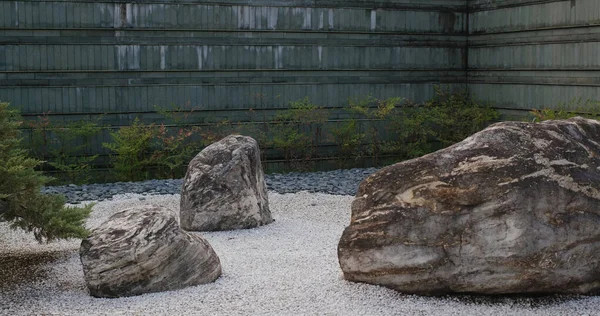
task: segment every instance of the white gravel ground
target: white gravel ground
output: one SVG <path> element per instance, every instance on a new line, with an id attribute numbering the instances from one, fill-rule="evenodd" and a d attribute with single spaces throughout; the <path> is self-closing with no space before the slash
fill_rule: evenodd
<path id="1" fill-rule="evenodd" d="M 0 224 L 0 258 L 5 259 L 12 255 L 54 254 L 57 258 L 27 272 L 27 281 L 0 287 L 0 315 L 7 315 L 504 315 L 600 315 L 600 297 L 504 298 L 497 299 L 462 297 L 423 297 L 403 295 L 382 287 L 344 281 L 337 260 L 337 243 L 345 226 L 349 221 L 349 208 L 353 197 L 302 193 L 282 195 L 270 192 L 269 198 L 271 210 L 276 221 L 269 225 L 254 229 L 237 231 L 202 233 L 215 249 L 223 264 L 223 275 L 214 283 L 174 291 L 117 299 L 101 299 L 90 297 L 85 286 L 78 254 L 79 242 L 74 240 L 39 246 L 29 234 L 9 229 L 5 224 Z M 118 210 L 143 203 L 163 205 L 178 210 L 179 195 L 149 197 L 141 201 L 138 195 L 125 195 L 96 205 L 87 226 L 93 228 Z M 22 267 L 16 266 L 2 274 L 13 273 Z"/>

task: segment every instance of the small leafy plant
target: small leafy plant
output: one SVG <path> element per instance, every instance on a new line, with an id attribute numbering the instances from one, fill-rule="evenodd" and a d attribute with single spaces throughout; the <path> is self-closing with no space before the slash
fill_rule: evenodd
<path id="1" fill-rule="evenodd" d="M 273 147 L 273 132 L 272 128 L 273 122 L 271 122 L 272 118 L 268 113 L 272 112 L 268 108 L 279 101 L 282 95 L 270 95 L 260 92 L 253 92 L 246 95 L 252 100 L 252 104 L 256 106 L 248 110 L 246 114 L 246 119 L 247 123 L 240 127 L 239 132 L 253 137 L 258 143 L 261 150 L 261 160 L 264 164 L 267 159 L 267 155 L 268 149 Z"/>
<path id="2" fill-rule="evenodd" d="M 29 121 L 30 133 L 31 154 L 47 163 L 41 165 L 41 169 L 47 171 L 52 170 L 57 171 L 57 180 L 61 183 L 84 183 L 90 181 L 90 175 L 89 171 L 93 168 L 94 163 L 98 155 L 89 155 L 87 149 L 91 139 L 101 132 L 101 128 L 97 122 L 100 118 L 94 120 L 80 121 L 65 123 L 50 120 L 50 112 L 38 117 L 38 121 Z"/>
<path id="3" fill-rule="evenodd" d="M 406 102 L 402 107 L 397 107 L 391 116 L 390 131 L 396 141 L 388 143 L 390 150 L 396 153 L 401 158 L 406 159 L 421 156 L 441 147 L 445 147 L 460 141 L 484 128 L 489 123 L 498 119 L 499 113 L 488 105 L 482 104 L 473 98 L 465 91 L 453 91 L 447 87 L 435 86 L 435 97 L 421 105 L 411 102 Z"/>
<path id="4" fill-rule="evenodd" d="M 189 142 L 190 137 L 193 135 L 193 128 L 178 128 L 176 133 L 170 132 L 162 123 L 158 128 L 156 133 L 157 147 L 151 158 L 152 163 L 158 167 L 167 171 L 166 177 L 173 178 L 179 176 L 178 171 L 182 166 L 186 165 L 197 152 L 196 146 L 192 146 Z"/>
<path id="5" fill-rule="evenodd" d="M 390 119 L 389 127 L 388 129 L 392 135 L 393 139 L 387 142 L 388 150 L 401 159 L 408 159 L 421 156 L 433 151 L 432 140 L 435 134 L 431 120 L 430 113 L 423 105 L 410 102 L 406 102 L 403 106 L 398 108 L 394 114 Z"/>
<path id="6" fill-rule="evenodd" d="M 364 97 L 349 98 L 348 106 L 344 109 L 349 114 L 349 118 L 339 123 L 337 127 L 332 130 L 332 136 L 338 147 L 338 151 L 344 163 L 350 156 L 356 160 L 368 156 L 373 158 L 376 165 L 382 155 L 394 153 L 386 136 L 389 129 L 387 124 L 396 113 L 399 107 L 404 100 L 399 97 L 395 97 L 381 100 L 376 98 L 371 95 Z"/>
<path id="7" fill-rule="evenodd" d="M 201 137 L 201 142 L 203 146 L 207 146 L 222 139 L 223 138 L 231 134 L 237 134 L 236 128 L 232 122 L 227 119 L 222 119 L 221 121 L 204 126 L 198 130 Z"/>
<path id="8" fill-rule="evenodd" d="M 363 154 L 361 147 L 365 134 L 360 132 L 359 124 L 357 119 L 352 118 L 338 123 L 336 127 L 331 130 L 332 137 L 338 149 L 338 154 L 341 159 L 340 163 L 345 163 L 350 158 L 359 159 Z"/>
<path id="9" fill-rule="evenodd" d="M 534 109 L 529 113 L 534 116 L 534 121 L 539 121 L 563 119 L 567 119 L 572 117 L 579 116 L 597 120 L 600 119 L 600 101 L 592 100 L 584 100 L 580 98 L 571 100 L 569 103 L 560 103 L 556 106 L 552 108 L 545 108 L 540 110 Z"/>
<path id="10" fill-rule="evenodd" d="M 182 176 L 182 170 L 198 151 L 202 148 L 201 129 L 199 126 L 194 126 L 192 119 L 195 113 L 202 109 L 199 107 L 190 107 L 191 102 L 188 101 L 185 106 L 179 106 L 173 105 L 169 108 L 164 108 L 155 105 L 156 111 L 175 126 L 168 126 L 162 123 L 155 129 L 153 145 L 154 151 L 151 158 L 153 166 L 158 167 L 158 175 L 162 177 L 173 178 Z"/>
<path id="11" fill-rule="evenodd" d="M 118 179 L 122 181 L 138 181 L 146 178 L 148 169 L 152 162 L 151 151 L 151 143 L 155 135 L 154 130 L 154 125 L 145 125 L 136 117 L 131 126 L 123 126 L 118 130 L 110 133 L 113 143 L 104 143 L 101 145 L 114 153 L 110 156 L 113 167 L 113 171 Z"/>
<path id="12" fill-rule="evenodd" d="M 470 97 L 466 91 L 452 91 L 447 87 L 435 86 L 435 97 L 425 104 L 425 110 L 429 112 L 430 119 L 434 126 L 434 137 L 445 147 L 460 141 L 481 130 L 490 122 L 498 119 L 499 115 L 497 111 L 493 109 L 488 105 L 483 104 Z"/>
<path id="13" fill-rule="evenodd" d="M 288 103 L 289 107 L 275 112 L 265 104 L 271 100 L 263 93 L 250 94 L 254 104 L 259 103 L 260 111 L 249 108 L 245 122 L 232 122 L 229 117 L 217 118 L 211 115 L 211 111 L 196 113 L 200 108 L 190 108 L 188 103 L 184 107 L 174 106 L 167 108 L 155 106 L 156 112 L 164 117 L 160 125 L 146 125 L 136 118 L 130 126 L 125 126 L 110 133 L 112 141 L 101 145 L 111 151 L 110 160 L 118 180 L 135 181 L 144 179 L 150 174 L 160 177 L 178 177 L 189 160 L 202 148 L 230 134 L 241 133 L 252 136 L 259 142 L 263 160 L 278 153 L 292 169 L 305 170 L 312 167 L 315 160 L 332 154 L 326 146 L 332 145 L 337 148 L 337 156 L 343 164 L 368 158 L 378 165 L 381 159 L 393 156 L 404 159 L 421 156 L 443 146 L 455 143 L 480 130 L 489 122 L 498 119 L 498 113 L 491 108 L 476 101 L 465 92 L 452 91 L 448 88 L 436 87 L 435 96 L 427 102 L 417 103 L 398 97 L 379 99 L 371 95 L 351 98 L 343 109 L 325 109 L 312 103 L 308 97 Z M 85 144 L 101 129 L 94 122 L 78 122 L 66 124 L 56 124 L 46 114 L 30 125 L 32 150 L 40 159 L 48 159 L 42 168 L 61 171 L 60 176 L 64 181 L 84 182 L 90 179 L 81 176 L 89 173 L 98 155 L 85 156 Z M 567 113 L 560 110 L 534 110 L 533 113 L 539 120 L 563 116 Z M 328 121 L 332 117 L 337 120 Z"/>
<path id="14" fill-rule="evenodd" d="M 278 111 L 274 119 L 273 147 L 283 152 L 285 160 L 289 163 L 295 163 L 306 166 L 310 160 L 316 153 L 316 149 L 322 141 L 322 127 L 327 119 L 327 113 L 320 107 L 312 103 L 307 96 L 306 98 L 291 102 L 289 108 L 285 110 Z"/>

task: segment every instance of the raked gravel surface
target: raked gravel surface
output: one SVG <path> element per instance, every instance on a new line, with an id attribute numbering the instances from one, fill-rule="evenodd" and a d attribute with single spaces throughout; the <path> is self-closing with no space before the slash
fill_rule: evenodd
<path id="1" fill-rule="evenodd" d="M 337 260 L 337 242 L 349 220 L 351 196 L 302 192 L 291 194 L 281 194 L 270 191 L 268 197 L 275 223 L 249 230 L 202 233 L 215 249 L 222 262 L 223 274 L 215 283 L 186 288 L 181 290 L 114 299 L 98 299 L 88 295 L 78 254 L 79 241 L 74 240 L 38 245 L 29 234 L 10 229 L 0 222 L 0 278 L 0 315 L 503 315 L 600 315 L 600 297 L 489 298 L 475 297 L 424 297 L 404 295 L 382 287 L 344 281 Z M 141 201 L 140 195 L 125 194 L 97 204 L 87 224 L 92 229 L 119 210 L 139 204 L 156 204 L 178 210 L 180 195 L 165 195 L 147 196 Z M 18 261 L 17 257 L 29 259 Z"/>

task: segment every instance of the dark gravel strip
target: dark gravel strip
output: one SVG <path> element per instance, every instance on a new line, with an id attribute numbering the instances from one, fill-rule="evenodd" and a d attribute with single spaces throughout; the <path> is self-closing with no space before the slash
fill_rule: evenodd
<path id="1" fill-rule="evenodd" d="M 358 169 L 351 169 L 316 172 L 295 172 L 284 174 L 265 175 L 265 179 L 268 190 L 280 193 L 293 193 L 302 191 L 326 193 L 336 195 L 355 195 L 359 184 L 363 179 L 377 170 L 376 168 Z M 77 203 L 83 201 L 95 201 L 110 200 L 116 194 L 135 193 L 147 195 L 179 194 L 182 186 L 182 179 L 174 179 L 172 180 L 152 180 L 140 182 L 123 182 L 99 184 L 52 186 L 42 188 L 42 193 L 61 194 L 66 197 L 68 203 Z"/>

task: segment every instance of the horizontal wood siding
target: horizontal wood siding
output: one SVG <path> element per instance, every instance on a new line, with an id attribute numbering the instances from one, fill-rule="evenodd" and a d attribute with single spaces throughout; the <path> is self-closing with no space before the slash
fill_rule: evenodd
<path id="1" fill-rule="evenodd" d="M 569 105 L 574 99 L 589 100 L 600 100 L 600 28 L 600 0 L 547 0 L 543 1 L 489 0 L 470 0 L 468 66 L 468 89 L 478 97 L 491 102 L 497 106 L 519 110 L 524 112 L 534 108 L 551 108 L 563 103 Z"/>
<path id="2" fill-rule="evenodd" d="M 197 115 L 199 124 L 227 119 L 234 121 L 249 121 L 248 109 L 272 114 L 274 110 L 287 108 L 290 102 L 308 96 L 313 103 L 329 108 L 341 108 L 352 97 L 372 95 L 378 98 L 399 96 L 421 102 L 433 96 L 433 84 L 442 83 L 464 88 L 466 71 L 467 15 L 466 0 L 312 1 L 258 1 L 240 0 L 218 1 L 145 0 L 137 1 L 33 0 L 33 1 L 0 1 L 0 99 L 21 108 L 23 115 L 30 118 L 46 113 L 58 120 L 94 119 L 100 117 L 103 124 L 116 127 L 130 124 L 135 116 L 150 122 L 161 122 L 154 106 L 186 105 L 201 110 Z M 106 153 L 100 142 L 109 140 L 106 134 L 94 144 L 94 152 Z"/>

